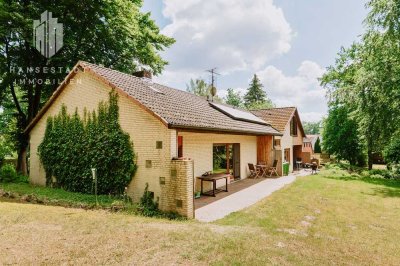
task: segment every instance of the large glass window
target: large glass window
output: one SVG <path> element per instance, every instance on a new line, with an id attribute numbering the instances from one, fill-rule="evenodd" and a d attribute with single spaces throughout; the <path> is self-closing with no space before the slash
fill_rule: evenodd
<path id="1" fill-rule="evenodd" d="M 232 168 L 232 145 L 228 144 L 214 144 L 213 147 L 213 173 L 230 173 L 230 175 L 233 171 Z"/>

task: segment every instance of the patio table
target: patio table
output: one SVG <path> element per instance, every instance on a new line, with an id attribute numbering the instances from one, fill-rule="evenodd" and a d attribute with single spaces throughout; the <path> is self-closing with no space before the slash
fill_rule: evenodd
<path id="1" fill-rule="evenodd" d="M 216 193 L 221 192 L 228 192 L 228 178 L 230 178 L 230 174 L 212 174 L 210 175 L 198 177 L 201 181 L 201 195 L 204 195 L 211 196 L 215 197 Z M 203 192 L 203 183 L 204 181 L 213 183 L 213 188 L 211 191 L 207 192 Z M 226 183 L 225 190 L 216 188 L 216 181 L 221 179 L 225 179 L 226 181 Z"/>
<path id="2" fill-rule="evenodd" d="M 260 169 L 261 173 L 261 176 L 267 176 L 268 168 L 268 166 L 266 165 L 256 165 L 256 167 Z"/>

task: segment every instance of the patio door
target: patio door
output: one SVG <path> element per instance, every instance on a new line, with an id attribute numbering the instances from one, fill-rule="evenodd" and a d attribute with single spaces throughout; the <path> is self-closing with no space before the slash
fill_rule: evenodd
<path id="1" fill-rule="evenodd" d="M 233 173 L 234 179 L 240 179 L 240 145 L 239 143 L 235 143 L 234 145 L 233 143 L 233 157 L 232 155 L 233 163 Z"/>

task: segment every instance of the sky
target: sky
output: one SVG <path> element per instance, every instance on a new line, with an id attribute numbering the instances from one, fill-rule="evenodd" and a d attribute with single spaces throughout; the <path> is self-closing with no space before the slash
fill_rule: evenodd
<path id="1" fill-rule="evenodd" d="M 367 13 L 364 0 L 144 0 L 143 11 L 150 12 L 163 34 L 175 38 L 176 43 L 161 53 L 162 57 L 169 62 L 162 74 L 154 78 L 158 82 L 176 88 L 185 90 L 190 79 L 202 78 L 210 82 L 210 75 L 206 70 L 216 67 L 218 74 L 216 84 L 219 97 L 225 97 L 227 88 L 232 88 L 244 95 L 250 81 L 254 74 L 258 75 L 268 96 L 278 107 L 291 106 L 298 107 L 301 119 L 305 121 L 318 121 L 327 114 L 326 92 L 320 85 L 318 79 L 329 65 L 334 64 L 336 56 L 341 47 L 347 47 L 363 33 L 363 21 Z"/>

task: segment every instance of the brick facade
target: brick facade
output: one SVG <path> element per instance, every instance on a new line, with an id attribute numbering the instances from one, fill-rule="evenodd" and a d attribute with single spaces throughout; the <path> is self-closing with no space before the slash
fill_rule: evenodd
<path id="1" fill-rule="evenodd" d="M 203 133 L 183 132 L 168 128 L 162 121 L 147 111 L 130 97 L 121 93 L 119 98 L 120 124 L 122 129 L 130 135 L 137 161 L 138 169 L 128 188 L 128 194 L 134 202 L 138 202 L 144 191 L 147 182 L 149 186 L 149 191 L 154 192 L 155 200 L 159 199 L 160 209 L 166 211 L 175 211 L 187 217 L 193 217 L 193 195 L 196 177 L 207 171 L 213 171 L 213 143 L 240 143 L 240 177 L 245 179 L 249 175 L 247 163 L 257 163 L 257 137 L 244 135 Z M 46 182 L 46 176 L 38 155 L 38 147 L 43 139 L 48 117 L 58 114 L 63 104 L 67 106 L 67 111 L 72 114 L 77 108 L 79 113 L 83 117 L 84 108 L 88 111 L 96 110 L 100 101 L 108 101 L 111 87 L 94 75 L 89 73 L 79 72 L 75 76 L 70 84 L 66 86 L 30 131 L 30 183 L 44 186 Z M 191 159 L 179 160 L 173 160 L 177 155 L 177 135 L 183 136 L 183 156 Z"/>
<path id="2" fill-rule="evenodd" d="M 146 182 L 149 184 L 149 190 L 154 192 L 155 198 L 160 200 L 160 208 L 164 210 L 168 210 L 169 206 L 162 194 L 162 186 L 159 181 L 164 178 L 168 183 L 170 175 L 170 170 L 171 158 L 176 156 L 176 131 L 167 128 L 163 123 L 134 103 L 126 96 L 120 95 L 119 99 L 120 119 L 120 123 L 123 130 L 130 134 L 137 157 L 138 170 L 128 188 L 128 193 L 136 203 L 143 194 Z M 104 101 L 108 101 L 109 93 L 111 88 L 98 80 L 96 77 L 86 73 L 78 73 L 75 77 L 73 82 L 66 87 L 56 100 L 50 107 L 44 115 L 32 129 L 30 133 L 30 182 L 39 185 L 45 185 L 45 172 L 40 162 L 37 152 L 38 147 L 42 140 L 45 132 L 47 117 L 56 115 L 60 111 L 62 104 L 65 104 L 69 113 L 73 113 L 77 107 L 81 116 L 85 107 L 89 111 L 96 110 L 99 102 Z M 156 141 L 162 141 L 162 149 L 156 149 Z M 151 167 L 146 167 L 146 161 L 151 161 Z"/>

